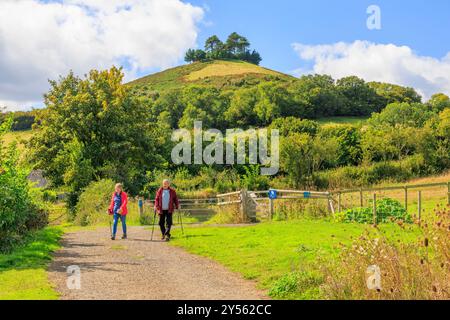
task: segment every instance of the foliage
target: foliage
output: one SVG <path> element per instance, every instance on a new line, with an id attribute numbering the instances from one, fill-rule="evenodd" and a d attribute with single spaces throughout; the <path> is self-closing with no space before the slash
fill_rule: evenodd
<path id="1" fill-rule="evenodd" d="M 234 32 L 228 36 L 228 40 L 224 43 L 215 35 L 211 36 L 205 41 L 204 50 L 196 49 L 190 49 L 185 53 L 185 62 L 194 62 L 203 61 L 207 59 L 215 60 L 218 59 L 235 59 L 249 62 L 258 65 L 262 59 L 259 53 L 254 50 L 250 51 L 250 42 L 244 37 Z"/>
<path id="2" fill-rule="evenodd" d="M 4 123 L 0 124 L 0 199 L 2 199 L 2 203 L 0 207 L 0 251 L 8 251 L 16 244 L 31 230 L 39 229 L 46 225 L 47 221 L 48 213 L 44 210 L 34 201 L 27 178 L 28 171 L 18 165 L 19 157 L 15 143 L 11 144 L 6 151 L 3 149 L 1 137 L 11 128 L 12 122 L 12 117 L 9 117 Z"/>
<path id="3" fill-rule="evenodd" d="M 411 223 L 412 219 L 403 206 L 399 201 L 393 199 L 387 198 L 383 198 L 385 199 L 377 200 L 376 207 L 377 223 L 383 223 L 395 221 L 401 221 Z M 359 208 L 355 208 L 349 209 L 340 213 L 336 214 L 336 219 L 343 222 L 374 223 L 373 210 L 373 205 L 367 207 Z"/>
<path id="4" fill-rule="evenodd" d="M 30 142 L 32 148 L 33 160 L 37 168 L 45 169 L 46 176 L 50 178 L 54 186 L 67 185 L 71 187 L 73 193 L 79 193 L 93 178 L 109 178 L 125 183 L 132 193 L 136 193 L 142 188 L 140 181 L 147 168 L 156 167 L 162 162 L 157 150 L 157 143 L 153 128 L 147 120 L 148 112 L 145 106 L 139 103 L 122 84 L 123 74 L 121 70 L 114 67 L 106 71 L 91 71 L 85 80 L 78 78 L 72 73 L 56 81 L 50 81 L 51 89 L 45 96 L 46 109 L 39 114 L 37 127 L 39 130 Z"/>
<path id="5" fill-rule="evenodd" d="M 319 129 L 319 124 L 314 121 L 305 119 L 301 119 L 294 117 L 285 117 L 283 118 L 278 118 L 273 121 L 269 127 L 269 129 L 277 129 L 280 131 L 280 135 L 286 137 L 294 133 L 305 133 L 314 136 L 318 133 Z"/>
<path id="6" fill-rule="evenodd" d="M 423 127 L 428 120 L 433 117 L 434 113 L 425 105 L 418 103 L 394 103 L 387 105 L 382 112 L 372 115 L 372 117 L 369 121 L 370 124 L 377 126 L 390 126 L 395 127 L 402 126 L 418 128 Z"/>
<path id="7" fill-rule="evenodd" d="M 13 122 L 11 128 L 12 131 L 21 131 L 30 130 L 35 121 L 36 116 L 39 111 L 37 110 L 28 111 L 24 111 L 8 112 L 2 113 L 0 107 L 0 123 L 6 120 L 9 116 L 13 116 Z"/>
<path id="8" fill-rule="evenodd" d="M 95 224 L 101 221 L 104 221 L 105 216 L 107 216 L 107 209 L 110 203 L 111 195 L 114 190 L 115 183 L 112 180 L 108 179 L 91 183 L 80 196 L 79 200 L 76 206 L 74 220 L 75 224 L 83 226 Z"/>
<path id="9" fill-rule="evenodd" d="M 412 88 L 408 87 L 403 87 L 398 85 L 387 83 L 373 82 L 369 82 L 368 85 L 375 90 L 377 94 L 385 100 L 384 105 L 395 103 L 421 103 L 421 98 L 419 94 Z"/>

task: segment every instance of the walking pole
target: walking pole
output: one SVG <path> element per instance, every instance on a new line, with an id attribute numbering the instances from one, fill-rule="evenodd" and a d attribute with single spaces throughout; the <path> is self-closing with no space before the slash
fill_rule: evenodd
<path id="1" fill-rule="evenodd" d="M 178 211 L 179 215 L 179 219 L 182 232 L 182 235 L 184 235 L 184 230 L 182 220 L 182 215 L 180 210 L 178 210 L 179 212 Z"/>
<path id="2" fill-rule="evenodd" d="M 109 223 L 110 231 L 111 239 L 113 235 L 112 229 L 112 225 L 111 218 L 108 219 Z M 107 214 L 110 216 L 113 216 L 111 215 L 109 210 L 107 210 Z"/>
<path id="3" fill-rule="evenodd" d="M 153 237 L 155 225 L 156 217 L 156 208 L 154 208 L 154 216 L 152 226 L 153 224 L 152 228 L 151 241 L 153 241 Z"/>

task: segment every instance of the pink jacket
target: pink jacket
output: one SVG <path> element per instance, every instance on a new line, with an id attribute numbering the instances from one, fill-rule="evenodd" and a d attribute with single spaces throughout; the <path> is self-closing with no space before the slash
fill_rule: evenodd
<path id="1" fill-rule="evenodd" d="M 120 209 L 122 209 L 122 215 L 127 215 L 128 213 L 127 205 L 128 201 L 128 197 L 126 193 L 124 192 L 122 192 L 121 197 L 121 205 Z M 114 191 L 111 198 L 111 202 L 108 211 L 111 216 L 113 214 L 114 206 L 114 197 L 115 193 Z"/>

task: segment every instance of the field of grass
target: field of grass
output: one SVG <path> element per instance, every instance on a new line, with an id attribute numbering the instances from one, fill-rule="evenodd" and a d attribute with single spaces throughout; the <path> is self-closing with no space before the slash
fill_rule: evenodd
<path id="1" fill-rule="evenodd" d="M 19 151 L 23 151 L 25 148 L 25 144 L 33 135 L 34 134 L 32 130 L 29 130 L 25 131 L 15 131 L 4 134 L 6 135 L 3 137 L 3 141 L 5 144 L 5 146 L 7 146 L 13 142 L 17 142 Z"/>
<path id="2" fill-rule="evenodd" d="M 203 68 L 197 71 L 195 71 L 184 77 L 188 81 L 193 81 L 210 77 L 217 77 L 233 75 L 249 74 L 253 73 L 260 74 L 265 74 L 277 76 L 278 75 L 283 75 L 278 72 L 263 68 L 253 64 L 241 61 L 238 62 L 234 61 L 218 61 L 218 62 L 210 64 Z"/>
<path id="3" fill-rule="evenodd" d="M 252 226 L 220 227 L 187 227 L 186 232 L 186 237 L 182 237 L 179 230 L 176 230 L 171 244 L 184 248 L 190 252 L 213 259 L 226 266 L 233 271 L 242 274 L 244 278 L 255 280 L 261 288 L 268 290 L 273 298 L 304 299 L 321 299 L 319 290 L 320 280 L 320 275 L 314 273 L 314 269 L 303 272 L 305 287 L 285 294 L 288 289 L 283 287 L 283 283 L 292 275 L 302 270 L 307 264 L 315 261 L 319 256 L 326 259 L 331 259 L 339 254 L 339 244 L 348 245 L 369 228 L 373 231 L 372 227 L 359 224 L 347 224 L 323 220 L 300 220 L 295 221 L 264 223 Z M 389 236 L 392 240 L 411 241 L 416 240 L 417 232 L 413 230 L 404 230 L 396 225 L 380 225 L 380 231 Z"/>
<path id="4" fill-rule="evenodd" d="M 249 83 L 257 83 L 262 79 L 266 77 L 271 76 L 287 80 L 293 79 L 291 76 L 245 62 L 230 60 L 226 61 L 222 60 L 214 60 L 216 61 L 198 62 L 169 69 L 135 80 L 127 84 L 129 86 L 141 93 L 146 93 L 154 91 L 163 91 L 178 88 L 183 88 L 186 84 L 209 85 L 224 89 L 228 87 L 234 88 L 234 82 L 240 83 L 243 78 Z"/>
<path id="5" fill-rule="evenodd" d="M 57 299 L 58 295 L 48 280 L 46 269 L 51 259 L 51 253 L 59 248 L 59 240 L 63 233 L 62 227 L 49 227 L 29 235 L 27 241 L 22 246 L 17 248 L 11 254 L 0 254 L 0 300 L 44 300 Z"/>

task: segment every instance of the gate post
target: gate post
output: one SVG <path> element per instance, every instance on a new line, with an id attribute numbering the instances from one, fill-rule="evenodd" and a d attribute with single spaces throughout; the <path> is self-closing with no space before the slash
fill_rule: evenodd
<path id="1" fill-rule="evenodd" d="M 241 202 L 240 204 L 241 218 L 243 222 L 247 220 L 248 216 L 248 211 L 247 196 L 248 198 L 247 191 L 244 189 L 242 189 L 240 193 Z"/>

